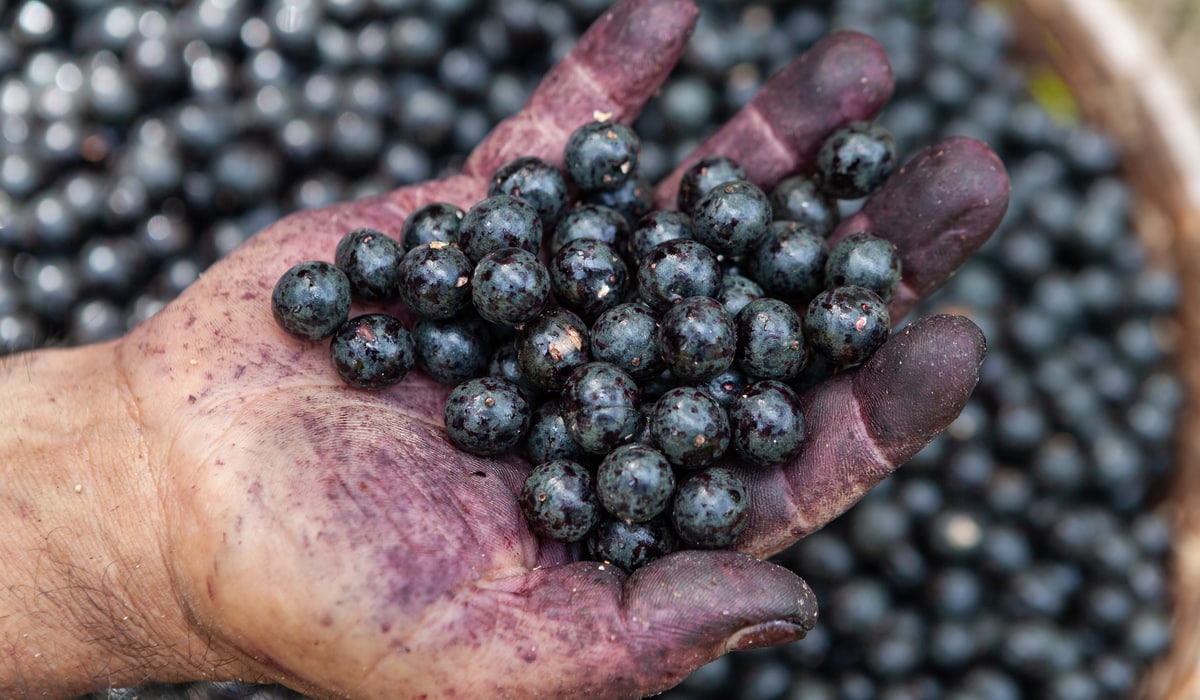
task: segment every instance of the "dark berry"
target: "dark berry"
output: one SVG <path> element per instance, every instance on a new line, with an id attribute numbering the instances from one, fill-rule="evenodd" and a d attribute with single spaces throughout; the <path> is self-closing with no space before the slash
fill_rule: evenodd
<path id="1" fill-rule="evenodd" d="M 732 406 L 738 395 L 742 393 L 750 383 L 742 372 L 735 364 L 723 372 L 710 379 L 695 385 L 700 389 L 704 391 L 714 398 L 721 407 L 728 411 Z"/>
<path id="2" fill-rule="evenodd" d="M 653 184 L 640 173 L 636 173 L 619 186 L 610 190 L 594 190 L 585 193 L 583 200 L 587 203 L 605 206 L 622 214 L 627 222 L 633 223 L 650 213 L 653 208 Z"/>
<path id="3" fill-rule="evenodd" d="M 449 319 L 471 305 L 471 278 L 474 270 L 471 262 L 457 246 L 442 241 L 419 245 L 409 250 L 402 259 L 399 266 L 398 284 L 399 296 L 408 307 L 420 317 L 428 319 Z"/>
<path id="4" fill-rule="evenodd" d="M 510 340 L 499 345 L 491 356 L 488 366 L 487 375 L 508 380 L 517 385 L 531 405 L 535 405 L 542 394 L 541 389 L 526 377 L 520 369 L 517 357 L 517 350 L 515 341 Z"/>
<path id="5" fill-rule="evenodd" d="M 606 121 L 595 121 L 583 125 L 574 131 L 569 137 L 564 150 L 565 169 L 572 182 L 584 191 L 614 189 L 623 183 L 636 172 L 640 151 L 640 140 L 635 132 L 627 125 Z"/>
<path id="6" fill-rule="evenodd" d="M 471 282 L 471 295 L 476 311 L 485 319 L 493 324 L 516 326 L 535 318 L 544 308 L 550 292 L 550 275 L 546 268 L 533 253 L 520 248 L 502 248 L 486 254 L 476 265 Z"/>
<path id="7" fill-rule="evenodd" d="M 675 491 L 675 479 L 671 465 L 659 451 L 640 444 L 627 444 L 616 448 L 603 459 L 598 468 L 596 486 L 600 502 L 613 518 L 631 522 L 645 522 L 665 512 Z"/>
<path id="8" fill-rule="evenodd" d="M 399 264 L 404 252 L 399 243 L 381 232 L 367 228 L 359 228 L 345 234 L 336 247 L 335 258 L 336 265 L 346 273 L 353 295 L 365 301 L 385 301 L 394 298 L 398 292 Z"/>
<path id="9" fill-rule="evenodd" d="M 535 209 L 524 201 L 510 195 L 501 194 L 489 197 L 473 205 L 463 217 L 458 234 L 459 246 L 472 262 L 476 263 L 490 252 L 503 248 L 516 247 L 536 254 L 540 248 L 542 236 L 542 225 Z"/>
<path id="10" fill-rule="evenodd" d="M 747 304 L 735 318 L 735 325 L 738 341 L 737 360 L 742 370 L 748 375 L 756 378 L 785 380 L 797 377 L 805 363 L 806 357 L 801 316 L 785 302 L 771 298 L 761 298 Z"/>
<path id="11" fill-rule="evenodd" d="M 840 221 L 840 215 L 836 200 L 823 192 L 815 179 L 801 175 L 796 175 L 781 180 L 771 192 L 769 197 L 772 207 L 774 220 L 793 221 L 811 230 L 819 236 L 828 237 Z"/>
<path id="12" fill-rule="evenodd" d="M 568 435 L 562 415 L 560 402 L 556 400 L 545 401 L 533 414 L 525 443 L 527 458 L 533 464 L 559 459 L 583 462 L 588 458 L 588 454 Z"/>
<path id="13" fill-rule="evenodd" d="M 595 319 L 598 315 L 620 303 L 625 293 L 628 276 L 625 263 L 610 245 L 595 239 L 576 239 L 565 245 L 553 256 L 549 267 L 551 287 L 558 302 L 587 320 Z"/>
<path id="14" fill-rule="evenodd" d="M 576 462 L 565 460 L 555 460 L 537 464 L 525 479 L 521 494 L 521 505 L 528 524 L 539 535 L 563 542 L 573 542 L 583 540 L 599 520 L 601 512 L 591 473 Z"/>
<path id="15" fill-rule="evenodd" d="M 412 368 L 415 361 L 415 344 L 412 336 L 399 320 L 387 314 L 374 313 L 357 316 L 350 319 L 339 328 L 332 338 L 330 348 L 331 362 L 342 380 L 353 387 L 363 389 L 378 389 L 397 384 Z"/>
<path id="16" fill-rule="evenodd" d="M 442 384 L 456 384 L 485 374 L 491 352 L 490 334 L 484 321 L 472 315 L 445 319 L 422 319 L 415 324 L 412 332 L 416 347 L 416 365 L 429 377 Z"/>
<path id="17" fill-rule="evenodd" d="M 295 265 L 282 275 L 275 285 L 271 299 L 273 315 L 281 328 L 294 337 L 305 340 L 318 340 L 332 335 L 348 318 L 351 301 L 351 290 L 349 281 L 344 272 L 333 264 L 323 261 L 307 261 Z"/>
<path id="18" fill-rule="evenodd" d="M 828 246 L 824 238 L 811 230 L 793 222 L 779 221 L 772 223 L 759 245 L 747 256 L 745 273 L 762 287 L 765 292 L 772 296 L 797 303 L 806 303 L 824 288 L 824 270 L 828 256 Z"/>
<path id="19" fill-rule="evenodd" d="M 667 391 L 656 402 L 651 417 L 650 428 L 653 439 L 669 462 L 675 465 L 687 468 L 701 467 L 709 464 L 724 454 L 730 443 L 731 431 L 726 412 L 714 397 L 700 388 L 692 387 L 677 387 Z"/>
<path id="20" fill-rule="evenodd" d="M 731 317 L 736 317 L 741 310 L 749 303 L 764 296 L 764 291 L 758 284 L 749 278 L 738 274 L 725 273 L 722 280 L 722 288 L 718 298 L 724 305 Z"/>
<path id="21" fill-rule="evenodd" d="M 748 523 L 749 502 L 743 482 L 731 472 L 720 467 L 710 467 L 687 477 L 678 486 L 671 514 L 674 528 L 683 542 L 696 548 L 722 548 L 732 545 Z"/>
<path id="22" fill-rule="evenodd" d="M 739 257 L 759 243 L 765 234 L 772 220 L 772 210 L 767 195 L 754 184 L 744 180 L 725 182 L 713 188 L 694 205 L 691 214 L 694 238 L 708 246 L 718 253 L 733 257 Z"/>
<path id="23" fill-rule="evenodd" d="M 449 203 L 436 202 L 421 207 L 410 214 L 405 220 L 401 230 L 401 239 L 405 250 L 412 250 L 418 246 L 430 243 L 457 243 L 459 229 L 464 216 L 463 210 Z"/>
<path id="24" fill-rule="evenodd" d="M 747 172 L 737 163 L 728 157 L 715 155 L 702 158 L 686 170 L 681 178 L 677 195 L 677 207 L 680 212 L 690 215 L 694 206 L 714 187 L 727 182 L 747 179 Z"/>
<path id="25" fill-rule="evenodd" d="M 825 268 L 825 287 L 832 287 L 854 285 L 874 291 L 885 303 L 891 301 L 901 279 L 901 264 L 894 244 L 867 232 L 856 232 L 838 242 L 830 252 Z"/>
<path id="26" fill-rule="evenodd" d="M 637 271 L 637 284 L 639 298 L 653 309 L 661 313 L 685 298 L 695 296 L 716 297 L 721 290 L 722 272 L 717 256 L 706 246 L 691 239 L 677 239 L 662 243 L 651 250 L 647 256 L 640 261 Z"/>
<path id="27" fill-rule="evenodd" d="M 629 440 L 638 426 L 638 405 L 640 391 L 634 379 L 610 363 L 590 362 L 579 367 L 569 375 L 562 388 L 561 409 L 567 431 L 573 440 L 589 453 L 602 454 Z"/>
<path id="28" fill-rule="evenodd" d="M 527 202 L 536 210 L 544 231 L 552 230 L 568 203 L 569 191 L 565 176 L 560 169 L 543 159 L 531 156 L 517 157 L 496 170 L 489 184 L 488 196 L 503 194 L 515 196 Z"/>
<path id="29" fill-rule="evenodd" d="M 630 260 L 639 261 L 646 257 L 652 249 L 660 243 L 681 238 L 693 238 L 690 217 L 677 211 L 655 210 L 638 220 L 629 233 L 627 248 Z"/>
<path id="30" fill-rule="evenodd" d="M 808 305 L 803 322 L 804 336 L 812 349 L 838 365 L 852 365 L 860 363 L 870 356 L 888 337 L 890 330 L 890 317 L 885 303 L 872 291 L 860 287 L 849 286 L 834 288 L 821 292 Z"/>
<path id="31" fill-rule="evenodd" d="M 804 415 L 800 399 L 793 390 L 783 383 L 772 380 L 763 380 L 750 386 L 738 396 L 729 412 L 729 416 L 733 434 L 733 446 L 738 455 L 749 464 L 762 467 L 780 464 L 797 455 L 802 448 L 806 432 Z"/>
<path id="32" fill-rule="evenodd" d="M 555 307 L 544 311 L 536 318 L 525 325 L 517 339 L 518 361 L 521 369 L 534 383 L 543 388 L 558 391 L 568 376 L 577 368 L 589 361 L 588 327 L 577 315 L 563 308 Z"/>
<path id="33" fill-rule="evenodd" d="M 551 237 L 550 254 L 555 254 L 563 247 L 572 241 L 580 239 L 593 239 L 602 241 L 619 250 L 628 236 L 629 224 L 621 213 L 609 207 L 596 204 L 580 204 L 569 209 L 561 218 Z"/>
<path id="34" fill-rule="evenodd" d="M 895 166 L 895 145 L 892 137 L 885 128 L 875 123 L 858 121 L 850 123 L 830 135 L 823 143 L 818 153 L 817 163 L 822 189 L 830 195 L 839 199 L 857 199 L 870 194 L 879 189 L 890 176 Z"/>
<path id="35" fill-rule="evenodd" d="M 658 318 L 650 308 L 640 303 L 627 303 L 618 305 L 601 314 L 592 325 L 590 333 L 590 347 L 592 359 L 613 364 L 637 380 L 648 379 L 661 372 L 663 367 L 658 354 L 657 341 Z"/>
<path id="36" fill-rule="evenodd" d="M 643 523 L 635 523 L 614 519 L 602 519 L 587 541 L 588 554 L 591 559 L 614 564 L 629 573 L 676 550 L 679 540 L 665 518 L 660 517 Z"/>
<path id="37" fill-rule="evenodd" d="M 459 449 L 475 455 L 488 456 L 501 454 L 517 444 L 527 429 L 530 417 L 530 406 L 513 383 L 491 377 L 477 377 L 463 382 L 454 387 L 447 397 L 444 412 L 445 428 L 450 439 Z"/>
<path id="38" fill-rule="evenodd" d="M 734 360 L 737 343 L 736 331 L 732 320 L 721 303 L 710 297 L 693 296 L 685 299 L 669 309 L 660 322 L 658 345 L 660 356 L 669 369 L 679 378 L 691 381 L 705 381 L 726 370 Z"/>

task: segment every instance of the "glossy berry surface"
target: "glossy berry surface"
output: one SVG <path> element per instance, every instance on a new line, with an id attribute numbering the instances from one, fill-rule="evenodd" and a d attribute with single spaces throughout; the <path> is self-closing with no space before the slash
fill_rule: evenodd
<path id="1" fill-rule="evenodd" d="M 763 467 L 783 463 L 795 456 L 802 448 L 806 432 L 806 426 L 802 406 L 796 393 L 788 385 L 772 380 L 764 380 L 752 384 L 738 396 L 729 412 L 729 416 L 733 434 L 733 446 L 738 456 L 749 465 Z"/>
<path id="2" fill-rule="evenodd" d="M 792 221 L 810 229 L 819 236 L 828 237 L 840 221 L 841 217 L 836 200 L 824 192 L 815 178 L 797 175 L 782 179 L 771 191 L 769 196 L 775 221 Z"/>
<path id="3" fill-rule="evenodd" d="M 630 223 L 636 222 L 651 212 L 654 204 L 653 196 L 654 192 L 653 184 L 640 173 L 636 172 L 618 187 L 608 190 L 593 190 L 583 193 L 583 202 L 590 204 L 601 205 L 619 212 Z"/>
<path id="4" fill-rule="evenodd" d="M 695 205 L 713 188 L 724 183 L 737 180 L 746 180 L 748 176 L 745 170 L 734 160 L 725 156 L 711 155 L 701 159 L 688 168 L 681 178 L 677 195 L 677 207 L 680 212 L 690 215 Z"/>
<path id="5" fill-rule="evenodd" d="M 584 320 L 594 320 L 598 315 L 620 303 L 628 284 L 628 272 L 624 261 L 609 244 L 593 239 L 577 239 L 562 247 L 552 258 L 549 265 L 551 288 L 558 303 L 577 313 Z"/>
<path id="6" fill-rule="evenodd" d="M 454 387 L 447 396 L 444 412 L 444 420 L 447 434 L 456 447 L 473 455 L 490 456 L 501 454 L 518 444 L 527 428 L 530 417 L 530 406 L 516 386 L 507 381 L 491 377 L 477 377 L 463 382 Z"/>
<path id="7" fill-rule="evenodd" d="M 568 204 L 570 194 L 564 173 L 556 166 L 543 159 L 532 156 L 521 156 L 499 167 L 488 184 L 488 196 L 503 194 L 515 196 L 527 202 L 535 209 L 542 224 L 543 230 L 551 230 Z"/>
<path id="8" fill-rule="evenodd" d="M 409 250 L 401 260 L 398 269 L 398 289 L 400 298 L 415 314 L 426 319 L 448 319 L 468 308 L 471 303 L 471 281 L 473 266 L 468 258 L 456 245 L 440 242 L 419 245 Z"/>
<path id="9" fill-rule="evenodd" d="M 714 398 L 720 406 L 728 412 L 739 394 L 751 383 L 745 376 L 735 363 L 726 370 L 708 380 L 695 384 L 696 387 L 704 391 Z"/>
<path id="10" fill-rule="evenodd" d="M 866 288 L 878 294 L 885 303 L 891 301 L 900 282 L 902 273 L 900 261 L 893 243 L 867 232 L 856 232 L 839 241 L 831 250 L 825 268 L 825 287 L 847 286 L 852 285 Z"/>
<path id="11" fill-rule="evenodd" d="M 416 347 L 416 364 L 421 371 L 439 383 L 454 384 L 486 374 L 489 358 L 492 352 L 490 333 L 484 321 L 475 315 L 444 319 L 422 319 L 413 326 L 412 332 Z"/>
<path id="12" fill-rule="evenodd" d="M 709 464 L 724 454 L 730 444 L 731 432 L 729 421 L 725 411 L 714 397 L 702 389 L 695 387 L 678 387 L 666 391 L 656 402 L 650 417 L 650 431 L 655 443 L 670 463 L 685 468 L 698 468 Z"/>
<path id="13" fill-rule="evenodd" d="M 772 220 L 772 209 L 767 195 L 754 184 L 743 180 L 722 183 L 708 191 L 693 207 L 691 211 L 694 238 L 708 246 L 717 253 L 733 257 L 739 257 L 759 243 L 765 234 Z"/>
<path id="14" fill-rule="evenodd" d="M 603 454 L 629 440 L 638 425 L 638 406 L 640 391 L 634 379 L 614 366 L 603 362 L 590 362 L 579 367 L 565 380 L 561 394 L 561 409 L 566 430 L 573 440 L 588 453 Z"/>
<path id="15" fill-rule="evenodd" d="M 636 276 L 638 295 L 641 301 L 661 313 L 687 297 L 698 296 L 716 297 L 720 291 L 723 273 L 718 259 L 711 249 L 696 241 L 688 239 L 676 239 L 661 244 L 652 249 L 639 263 Z"/>
<path id="16" fill-rule="evenodd" d="M 511 195 L 501 194 L 483 199 L 470 208 L 463 217 L 458 234 L 459 246 L 472 262 L 476 263 L 489 253 L 502 248 L 517 247 L 536 254 L 540 248 L 542 236 L 542 226 L 536 210 L 528 203 Z"/>
<path id="17" fill-rule="evenodd" d="M 691 218 L 677 211 L 663 210 L 655 210 L 640 218 L 631 229 L 628 237 L 627 250 L 631 260 L 637 262 L 647 256 L 651 250 L 660 243 L 681 238 L 693 238 Z"/>
<path id="18" fill-rule="evenodd" d="M 791 379 L 799 375 L 805 363 L 806 357 L 802 318 L 791 306 L 781 300 L 770 298 L 760 298 L 747 304 L 735 318 L 735 325 L 738 341 L 737 362 L 745 374 L 760 379 Z"/>
<path id="19" fill-rule="evenodd" d="M 545 306 L 550 293 L 550 275 L 546 268 L 533 253 L 520 248 L 501 248 L 485 255 L 474 268 L 471 285 L 471 297 L 476 310 L 485 320 L 495 324 L 514 326 L 522 324 L 537 316 Z"/>
<path id="20" fill-rule="evenodd" d="M 869 357 L 887 338 L 890 332 L 890 316 L 886 305 L 875 292 L 859 287 L 849 286 L 829 289 L 816 296 L 807 307 L 803 320 L 804 334 L 809 346 L 835 364 L 852 365 L 860 363 Z"/>
<path id="21" fill-rule="evenodd" d="M 857 199 L 870 194 L 879 189 L 895 169 L 895 143 L 890 133 L 883 127 L 872 122 L 859 121 L 848 124 L 830 135 L 823 143 L 818 153 L 817 164 L 822 189 L 830 195 L 839 199 Z"/>
<path id="22" fill-rule="evenodd" d="M 380 389 L 396 384 L 408 374 L 415 362 L 415 345 L 412 335 L 395 316 L 379 313 L 361 315 L 350 319 L 340 327 L 331 339 L 330 350 L 331 363 L 343 381 L 353 387 L 363 389 Z"/>
<path id="23" fill-rule="evenodd" d="M 660 323 L 658 342 L 659 353 L 666 366 L 679 378 L 690 381 L 708 380 L 726 370 L 734 361 L 737 344 L 736 331 L 732 320 L 721 303 L 709 297 L 696 296 L 685 299 L 669 309 L 664 315 Z"/>
<path id="24" fill-rule="evenodd" d="M 543 462 L 560 459 L 582 462 L 588 459 L 589 455 L 571 438 L 566 429 L 562 414 L 560 401 L 550 400 L 541 404 L 533 413 L 525 442 L 526 454 L 531 464 L 539 464 Z"/>
<path id="25" fill-rule="evenodd" d="M 760 244 L 745 259 L 745 274 L 757 282 L 768 295 L 797 303 L 805 303 L 824 288 L 824 272 L 829 250 L 825 239 L 811 230 L 793 222 L 780 221 L 772 223 Z"/>
<path id="26" fill-rule="evenodd" d="M 564 149 L 564 167 L 571 181 L 583 191 L 613 189 L 624 183 L 637 169 L 640 151 L 640 140 L 637 134 L 626 125 L 607 121 L 593 121 L 580 126 L 569 137 Z"/>
<path id="27" fill-rule="evenodd" d="M 588 555 L 592 560 L 611 563 L 627 572 L 631 572 L 676 550 L 679 545 L 678 538 L 664 516 L 642 523 L 628 522 L 610 518 L 602 519 L 586 542 Z"/>
<path id="28" fill-rule="evenodd" d="M 349 281 L 344 272 L 333 264 L 323 261 L 306 261 L 293 266 L 279 278 L 273 290 L 271 302 L 274 318 L 281 328 L 294 337 L 304 340 L 318 340 L 332 335 L 348 318 L 351 301 L 351 290 Z"/>
<path id="29" fill-rule="evenodd" d="M 381 232 L 367 228 L 359 228 L 346 233 L 337 245 L 335 252 L 335 264 L 345 272 L 350 283 L 352 295 L 365 301 L 383 301 L 393 299 L 398 291 L 399 263 L 405 252 L 398 242 Z"/>
<path id="30" fill-rule="evenodd" d="M 717 298 L 723 303 L 730 316 L 735 317 L 749 302 L 764 297 L 764 291 L 758 283 L 743 275 L 727 273 L 723 277 L 721 290 Z"/>
<path id="31" fill-rule="evenodd" d="M 585 239 L 593 239 L 602 241 L 618 250 L 625 244 L 629 230 L 629 223 L 619 211 L 606 206 L 595 204 L 579 204 L 567 210 L 557 224 L 550 241 L 550 254 L 555 254 L 563 247 L 574 240 Z"/>
<path id="32" fill-rule="evenodd" d="M 562 542 L 575 542 L 585 538 L 600 518 L 601 510 L 591 473 L 578 463 L 566 460 L 554 460 L 537 464 L 525 479 L 521 493 L 521 506 L 528 524 L 538 535 Z"/>
<path id="33" fill-rule="evenodd" d="M 681 541 L 695 548 L 720 548 L 732 545 L 748 523 L 749 503 L 744 484 L 730 471 L 717 467 L 710 467 L 687 477 L 679 483 L 671 512 L 672 523 Z"/>
<path id="34" fill-rule="evenodd" d="M 518 361 L 521 369 L 530 380 L 542 388 L 556 391 L 560 390 L 565 380 L 575 369 L 589 361 L 590 356 L 589 349 L 588 326 L 575 314 L 559 306 L 544 311 L 523 328 L 517 339 Z"/>
<path id="35" fill-rule="evenodd" d="M 647 305 L 634 302 L 618 305 L 602 313 L 593 324 L 590 331 L 590 349 L 592 359 L 613 364 L 637 380 L 649 379 L 662 371 L 663 367 L 659 357 L 657 343 L 658 317 Z"/>
<path id="36" fill-rule="evenodd" d="M 486 375 L 504 379 L 513 382 L 524 394 L 531 405 L 535 405 L 537 400 L 543 393 L 541 389 L 526 377 L 521 370 L 518 362 L 516 345 L 514 339 L 498 344 L 489 361 Z"/>
<path id="37" fill-rule="evenodd" d="M 600 502 L 613 518 L 630 522 L 645 522 L 664 512 L 670 503 L 676 487 L 674 473 L 668 460 L 658 451 L 640 444 L 628 444 L 616 448 L 602 460 L 597 470 L 596 486 Z"/>
<path id="38" fill-rule="evenodd" d="M 418 246 L 430 243 L 457 243 L 459 230 L 464 214 L 463 209 L 448 203 L 436 202 L 422 206 L 408 215 L 401 228 L 401 241 L 405 250 L 409 251 Z"/>

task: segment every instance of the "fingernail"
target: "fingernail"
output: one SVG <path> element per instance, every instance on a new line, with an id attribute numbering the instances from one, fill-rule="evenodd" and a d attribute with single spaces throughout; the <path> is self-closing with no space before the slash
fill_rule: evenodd
<path id="1" fill-rule="evenodd" d="M 725 652 L 738 651 L 743 651 L 781 645 L 802 639 L 810 628 L 785 620 L 775 620 L 742 628 L 728 638 L 725 645 Z"/>

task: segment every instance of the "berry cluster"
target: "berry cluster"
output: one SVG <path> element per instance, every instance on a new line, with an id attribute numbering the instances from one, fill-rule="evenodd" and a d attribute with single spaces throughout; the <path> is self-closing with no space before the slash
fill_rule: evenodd
<path id="1" fill-rule="evenodd" d="M 718 464 L 729 451 L 751 469 L 778 465 L 796 456 L 804 445 L 805 420 L 798 392 L 837 369 L 862 363 L 889 336 L 888 306 L 901 277 L 894 246 L 864 231 L 846 237 L 831 250 L 826 240 L 837 222 L 835 198 L 861 198 L 880 188 L 892 172 L 895 151 L 891 136 L 878 125 L 854 121 L 830 135 L 820 151 L 816 175 L 788 177 L 768 195 L 730 158 L 715 155 L 696 162 L 680 180 L 677 211 L 652 211 L 651 186 L 638 170 L 640 139 L 628 126 L 599 119 L 577 128 L 566 143 L 563 170 L 538 157 L 521 157 L 500 167 L 489 183 L 488 196 L 464 212 L 444 202 L 425 205 L 405 220 L 398 241 L 364 228 L 344 235 L 332 264 L 316 260 L 297 264 L 280 278 L 271 301 L 276 320 L 290 335 L 311 341 L 331 336 L 331 360 L 343 380 L 360 389 L 382 388 L 398 382 L 415 365 L 437 382 L 454 385 L 443 408 L 446 434 L 459 449 L 482 457 L 501 454 L 522 444 L 533 465 L 520 498 L 530 528 L 545 537 L 566 542 L 587 541 L 589 556 L 630 570 L 679 547 L 730 547 L 748 522 L 746 489 L 735 472 Z M 398 297 L 417 318 L 412 334 L 394 317 L 379 312 L 348 318 L 352 297 L 382 303 Z M 546 243 L 548 264 L 537 257 Z"/>

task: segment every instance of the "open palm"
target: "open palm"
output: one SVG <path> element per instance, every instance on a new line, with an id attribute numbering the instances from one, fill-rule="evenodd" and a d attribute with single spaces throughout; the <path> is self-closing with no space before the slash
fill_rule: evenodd
<path id="1" fill-rule="evenodd" d="M 752 517 L 734 552 L 679 552 L 627 576 L 613 567 L 577 560 L 577 550 L 533 536 L 524 523 L 516 497 L 529 465 L 517 456 L 480 459 L 455 450 L 445 438 L 440 409 L 448 389 L 415 371 L 393 389 L 369 393 L 344 386 L 330 366 L 326 345 L 299 342 L 278 329 L 270 312 L 270 291 L 281 273 L 302 259 L 330 259 L 340 236 L 363 225 L 396 234 L 409 211 L 442 200 L 466 208 L 483 197 L 493 169 L 519 154 L 559 161 L 569 132 L 601 111 L 627 124 L 668 75 L 685 43 L 697 11 L 687 0 L 631 0 L 606 13 L 544 81 L 524 110 L 500 125 L 473 153 L 462 174 L 353 203 L 297 213 L 267 228 L 213 267 L 175 302 L 120 341 L 118 355 L 145 427 L 162 510 L 163 538 L 176 595 L 194 624 L 198 647 L 225 676 L 277 681 L 317 695 L 364 697 L 636 697 L 665 689 L 721 652 L 796 639 L 815 621 L 816 604 L 802 580 L 763 560 L 839 514 L 954 419 L 974 387 L 985 344 L 977 328 L 962 318 L 935 316 L 898 332 L 865 366 L 827 382 L 804 397 L 810 436 L 800 458 L 781 468 L 741 472 L 750 492 Z M 937 144 L 910 163 L 834 236 L 867 229 L 896 242 L 906 274 L 891 311 L 897 319 L 944 280 L 991 234 L 1006 206 L 1008 186 L 1002 167 L 984 145 L 961 138 Z M 844 121 L 871 118 L 892 94 L 891 68 L 878 45 L 860 34 L 833 34 L 771 80 L 758 97 L 688 160 L 716 152 L 737 159 L 761 187 L 811 166 L 820 140 Z M 657 200 L 665 207 L 673 201 L 679 171 L 659 185 Z"/>

